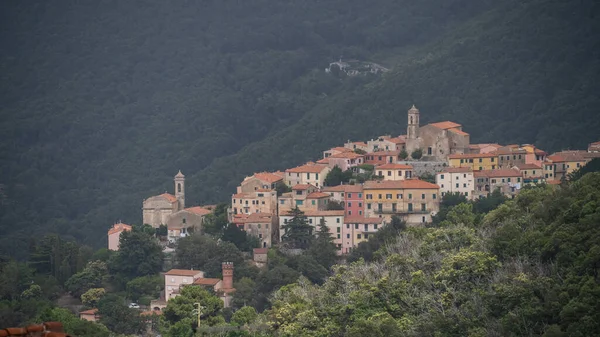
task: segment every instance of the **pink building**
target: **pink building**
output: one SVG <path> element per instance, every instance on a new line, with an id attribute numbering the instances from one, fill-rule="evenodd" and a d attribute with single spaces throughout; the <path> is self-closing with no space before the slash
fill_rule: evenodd
<path id="1" fill-rule="evenodd" d="M 328 166 L 333 169 L 337 165 L 342 171 L 346 171 L 353 168 L 358 166 L 364 164 L 364 156 L 353 152 L 343 152 L 345 153 L 340 153 L 330 156 L 326 158 Z"/>
<path id="2" fill-rule="evenodd" d="M 345 216 L 363 216 L 364 212 L 363 195 L 363 190 L 362 185 L 340 185 L 336 186 L 328 187 L 323 188 L 322 192 L 329 194 L 332 200 L 343 203 L 344 208 Z"/>
<path id="3" fill-rule="evenodd" d="M 123 231 L 131 231 L 132 227 L 129 225 L 121 223 L 117 223 L 119 224 L 115 224 L 110 228 L 108 232 L 108 249 L 116 251 L 120 249 L 119 248 L 120 236 Z"/>

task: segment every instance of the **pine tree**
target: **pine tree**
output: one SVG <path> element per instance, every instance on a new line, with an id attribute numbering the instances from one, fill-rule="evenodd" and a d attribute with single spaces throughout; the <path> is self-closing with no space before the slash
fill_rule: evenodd
<path id="1" fill-rule="evenodd" d="M 288 248 L 304 249 L 308 248 L 313 239 L 312 232 L 313 228 L 309 225 L 303 212 L 296 206 L 290 213 L 292 214 L 292 218 L 286 224 L 282 226 L 284 233 L 282 237 L 282 242 L 290 247 Z"/>
<path id="2" fill-rule="evenodd" d="M 325 222 L 325 218 L 321 217 L 317 233 L 317 236 L 309 250 L 309 254 L 314 257 L 317 262 L 327 269 L 328 269 L 335 264 L 337 257 L 337 252 L 338 250 L 334 242 L 334 239 L 331 234 L 330 231 Z"/>

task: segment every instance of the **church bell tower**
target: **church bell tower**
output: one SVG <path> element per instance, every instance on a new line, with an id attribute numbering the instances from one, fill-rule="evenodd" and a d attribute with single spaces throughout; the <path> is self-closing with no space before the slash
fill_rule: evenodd
<path id="1" fill-rule="evenodd" d="M 178 210 L 181 210 L 185 208 L 185 177 L 180 170 L 177 175 L 174 177 L 175 187 L 175 196 L 178 201 L 179 206 Z"/>
<path id="2" fill-rule="evenodd" d="M 415 107 L 414 103 L 413 106 L 408 110 L 407 137 L 409 139 L 417 139 L 419 136 L 419 110 Z"/>

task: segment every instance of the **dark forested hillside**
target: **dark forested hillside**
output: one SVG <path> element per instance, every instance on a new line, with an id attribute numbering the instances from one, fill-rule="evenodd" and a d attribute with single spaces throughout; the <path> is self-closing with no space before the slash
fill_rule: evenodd
<path id="1" fill-rule="evenodd" d="M 173 3 L 161 1 L 9 2 L 0 3 L 0 74 L 0 252 L 18 254 L 33 231 L 53 231 L 99 246 L 105 243 L 104 231 L 116 220 L 139 222 L 142 198 L 171 189 L 171 177 L 179 168 L 187 175 L 190 204 L 226 200 L 241 177 L 255 170 L 283 168 L 313 157 L 323 148 L 352 138 L 371 137 L 384 132 L 401 133 L 405 126 L 405 110 L 414 102 L 421 108 L 423 120 L 450 119 L 462 123 L 475 141 L 536 142 L 549 149 L 582 145 L 596 138 L 599 83 L 597 4 L 593 1 L 566 2 L 537 0 L 504 2 L 455 0 L 451 1 L 316 1 L 229 0 Z M 341 56 L 383 63 L 394 70 L 382 78 L 340 79 L 324 74 L 324 67 Z"/>

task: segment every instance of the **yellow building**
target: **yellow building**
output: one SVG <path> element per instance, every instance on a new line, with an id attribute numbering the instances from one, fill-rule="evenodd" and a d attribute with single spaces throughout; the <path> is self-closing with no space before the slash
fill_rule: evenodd
<path id="1" fill-rule="evenodd" d="M 514 167 L 519 170 L 523 178 L 523 185 L 533 185 L 545 182 L 544 171 L 543 167 L 535 164 L 521 164 Z"/>
<path id="2" fill-rule="evenodd" d="M 548 156 L 546 161 L 544 164 L 544 173 L 546 173 L 554 175 L 546 178 L 550 180 L 552 179 L 556 180 L 567 179 L 569 174 L 570 174 L 577 170 L 586 164 L 587 160 L 579 151 L 564 151 Z"/>
<path id="3" fill-rule="evenodd" d="M 379 217 L 389 221 L 393 215 L 398 215 L 410 225 L 420 224 L 430 222 L 433 215 L 437 213 L 439 209 L 439 186 L 428 182 L 416 179 L 392 181 L 367 181 L 363 186 L 363 192 L 365 208 L 365 217 Z"/>
<path id="4" fill-rule="evenodd" d="M 480 154 L 453 154 L 448 156 L 449 166 L 452 167 L 466 168 L 470 168 L 474 171 L 485 170 L 492 170 L 498 168 L 498 155 L 495 153 L 482 153 Z"/>
<path id="5" fill-rule="evenodd" d="M 375 174 L 384 180 L 403 180 L 412 178 L 413 167 L 410 165 L 388 163 L 388 164 L 379 165 L 375 169 Z"/>

